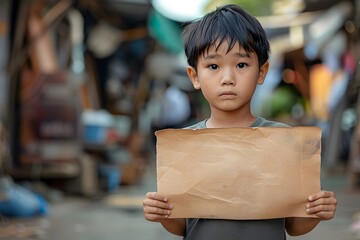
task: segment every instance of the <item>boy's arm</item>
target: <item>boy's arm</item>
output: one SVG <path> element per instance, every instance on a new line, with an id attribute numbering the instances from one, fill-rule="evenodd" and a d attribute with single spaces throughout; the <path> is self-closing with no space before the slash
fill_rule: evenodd
<path id="1" fill-rule="evenodd" d="M 307 233 L 314 229 L 318 225 L 320 221 L 332 219 L 335 215 L 337 201 L 335 197 L 333 192 L 323 191 L 313 195 L 308 198 L 308 202 L 306 205 L 306 212 L 309 214 L 315 214 L 318 218 L 287 218 L 285 223 L 285 227 L 288 234 L 292 236 L 302 235 Z"/>
<path id="2" fill-rule="evenodd" d="M 315 228 L 321 220 L 316 218 L 303 218 L 297 217 L 299 218 L 292 217 L 294 218 L 287 218 L 285 222 L 285 226 L 287 233 L 291 236 L 297 236 L 305 234 L 309 232 Z"/>
<path id="3" fill-rule="evenodd" d="M 167 231 L 174 234 L 181 236 L 185 236 L 185 219 L 169 219 L 168 217 L 171 213 L 173 207 L 171 203 L 170 205 L 167 198 L 155 192 L 150 192 L 146 194 L 146 198 L 144 199 L 143 204 L 144 216 L 147 220 L 155 222 L 160 222 Z"/>
<path id="4" fill-rule="evenodd" d="M 162 220 L 161 223 L 163 226 L 167 231 L 176 235 L 183 236 L 185 235 L 185 219 L 165 219 L 167 220 Z"/>

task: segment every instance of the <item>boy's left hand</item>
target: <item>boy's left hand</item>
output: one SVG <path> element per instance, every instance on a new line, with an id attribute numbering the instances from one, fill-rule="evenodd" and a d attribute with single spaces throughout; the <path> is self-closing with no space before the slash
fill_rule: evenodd
<path id="1" fill-rule="evenodd" d="M 308 202 L 306 205 L 306 212 L 309 214 L 314 214 L 320 218 L 322 220 L 328 220 L 332 219 L 335 215 L 337 201 L 333 192 L 327 191 L 322 191 L 318 193 L 310 196 L 309 195 Z"/>

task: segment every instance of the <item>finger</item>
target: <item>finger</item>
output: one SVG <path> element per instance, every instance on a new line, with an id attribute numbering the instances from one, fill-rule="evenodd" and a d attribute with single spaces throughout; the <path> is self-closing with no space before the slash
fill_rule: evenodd
<path id="1" fill-rule="evenodd" d="M 322 212 L 316 213 L 316 217 L 317 215 L 320 219 L 325 220 L 329 220 L 333 218 L 334 218 L 335 214 L 335 212 L 331 212 L 331 211 L 329 212 Z"/>
<path id="2" fill-rule="evenodd" d="M 168 216 L 153 214 L 144 214 L 144 218 L 149 221 L 160 221 L 168 218 Z"/>
<path id="3" fill-rule="evenodd" d="M 144 207 L 147 206 L 160 208 L 164 209 L 168 209 L 169 210 L 173 208 L 172 204 L 168 204 L 168 203 L 156 200 L 150 199 L 144 199 L 143 201 L 143 205 Z"/>
<path id="4" fill-rule="evenodd" d="M 165 197 L 161 195 L 156 192 L 149 192 L 146 194 L 146 198 L 152 199 L 164 202 L 167 202 L 168 201 L 167 197 Z"/>
<path id="5" fill-rule="evenodd" d="M 329 191 L 322 191 L 318 193 L 310 196 L 308 198 L 309 201 L 314 201 L 321 198 L 326 198 L 335 197 L 335 194 L 333 192 Z"/>
<path id="6" fill-rule="evenodd" d="M 336 207 L 334 206 L 336 205 L 318 205 L 314 207 L 307 208 L 306 211 L 309 214 L 316 214 L 322 212 L 335 212 Z"/>
<path id="7" fill-rule="evenodd" d="M 148 206 L 144 208 L 144 213 L 147 214 L 155 214 L 161 216 L 167 216 L 171 214 L 171 211 L 166 209 L 157 208 L 155 207 L 150 207 Z"/>
<path id="8" fill-rule="evenodd" d="M 330 197 L 328 198 L 320 198 L 311 202 L 308 202 L 306 205 L 307 209 L 308 208 L 320 205 L 335 205 L 336 207 L 337 203 L 337 201 L 334 197 Z"/>

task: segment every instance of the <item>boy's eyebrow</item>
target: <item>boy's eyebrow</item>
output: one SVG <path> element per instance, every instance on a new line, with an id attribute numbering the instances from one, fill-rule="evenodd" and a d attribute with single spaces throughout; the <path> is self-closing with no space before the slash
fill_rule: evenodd
<path id="1" fill-rule="evenodd" d="M 242 58 L 250 58 L 250 55 L 246 52 L 239 52 L 241 53 L 236 53 L 233 55 L 237 55 Z"/>
<path id="2" fill-rule="evenodd" d="M 204 57 L 205 60 L 212 59 L 219 57 L 221 56 L 218 54 L 209 54 L 205 56 Z"/>
<path id="3" fill-rule="evenodd" d="M 241 52 L 237 53 L 232 54 L 241 58 L 250 58 L 250 55 L 246 52 Z M 208 59 L 213 59 L 221 56 L 219 55 L 221 54 L 211 54 L 207 55 L 203 58 L 207 60 Z"/>

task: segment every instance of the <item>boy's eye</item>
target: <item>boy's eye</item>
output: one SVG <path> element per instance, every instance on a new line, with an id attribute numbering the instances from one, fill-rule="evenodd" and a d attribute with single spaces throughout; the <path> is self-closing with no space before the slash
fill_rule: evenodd
<path id="1" fill-rule="evenodd" d="M 208 67 L 209 69 L 214 70 L 218 69 L 218 65 L 214 64 L 210 64 Z"/>
<path id="2" fill-rule="evenodd" d="M 240 63 L 236 66 L 239 68 L 243 68 L 247 66 L 247 64 L 245 63 Z"/>

